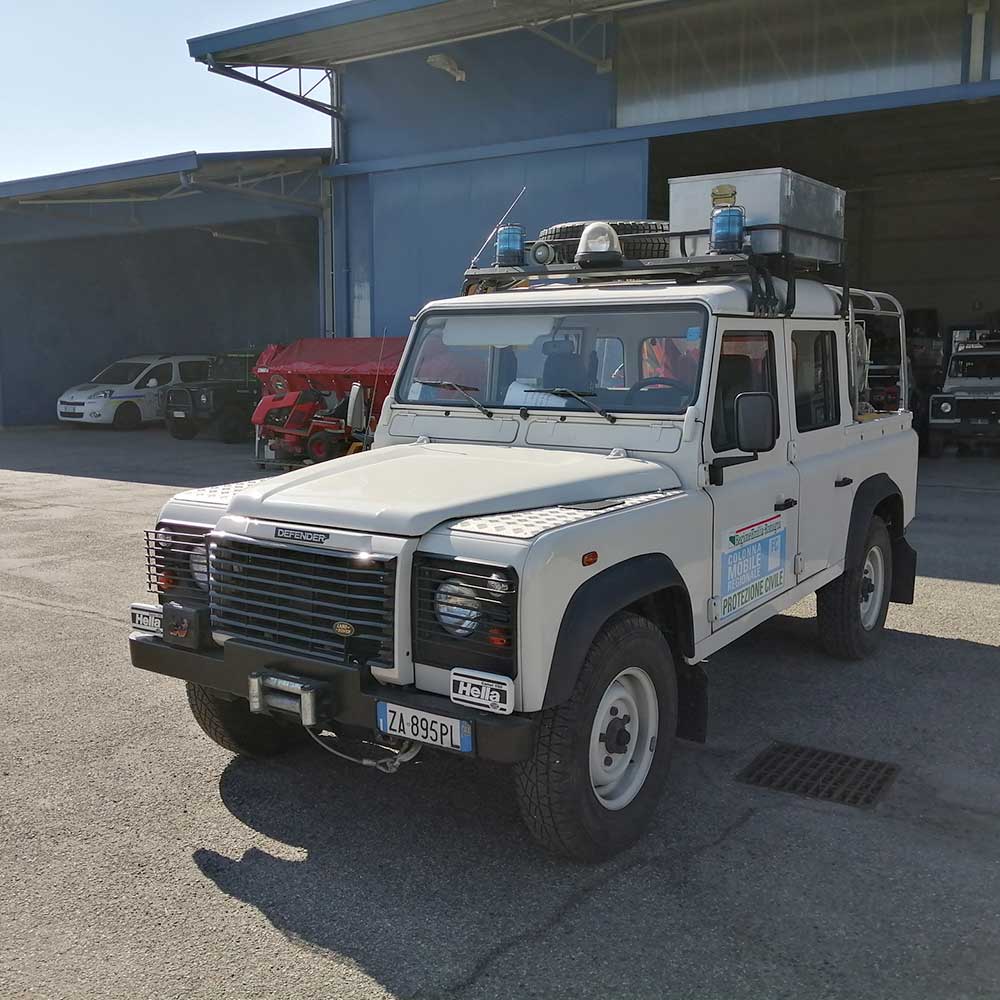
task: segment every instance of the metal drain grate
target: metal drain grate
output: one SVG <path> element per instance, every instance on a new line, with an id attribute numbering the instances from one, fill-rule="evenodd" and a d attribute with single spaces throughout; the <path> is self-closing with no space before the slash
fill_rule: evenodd
<path id="1" fill-rule="evenodd" d="M 760 754 L 737 776 L 736 780 L 751 785 L 860 808 L 871 808 L 882 799 L 899 773 L 898 765 L 814 748 L 776 741 Z"/>

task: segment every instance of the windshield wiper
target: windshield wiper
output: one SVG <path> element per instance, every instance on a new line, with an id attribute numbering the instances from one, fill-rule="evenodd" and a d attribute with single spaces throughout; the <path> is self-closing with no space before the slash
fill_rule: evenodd
<path id="1" fill-rule="evenodd" d="M 616 423 L 617 418 L 585 397 L 590 396 L 596 396 L 595 392 L 580 393 L 569 388 L 557 387 L 555 388 L 526 388 L 526 392 L 539 393 L 544 392 L 562 398 L 573 398 L 604 418 L 610 423 Z"/>
<path id="2" fill-rule="evenodd" d="M 493 418 L 494 414 L 470 393 L 480 390 L 478 386 L 466 386 L 452 381 L 442 380 L 414 379 L 412 380 L 417 383 L 435 388 L 448 388 L 458 392 L 464 396 L 481 412 L 491 419 Z"/>

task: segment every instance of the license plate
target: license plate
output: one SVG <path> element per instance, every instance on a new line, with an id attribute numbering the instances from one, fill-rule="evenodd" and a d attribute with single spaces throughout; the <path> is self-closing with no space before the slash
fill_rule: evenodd
<path id="1" fill-rule="evenodd" d="M 136 629 L 162 635 L 162 609 L 158 606 L 135 604 L 130 607 L 131 626 Z"/>
<path id="2" fill-rule="evenodd" d="M 173 411 L 171 415 L 175 418 L 186 418 L 186 411 Z"/>
<path id="3" fill-rule="evenodd" d="M 991 421 L 987 418 L 971 418 L 970 423 L 978 425 L 988 425 Z"/>
<path id="4" fill-rule="evenodd" d="M 471 753 L 473 749 L 472 725 L 467 721 L 446 717 L 380 701 L 376 704 L 378 727 L 381 732 L 464 753 Z"/>

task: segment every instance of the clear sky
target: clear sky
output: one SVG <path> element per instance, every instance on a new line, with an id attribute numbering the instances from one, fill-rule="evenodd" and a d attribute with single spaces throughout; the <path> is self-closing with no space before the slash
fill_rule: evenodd
<path id="1" fill-rule="evenodd" d="M 188 150 L 203 152 L 252 149 L 329 146 L 329 118 L 246 85 L 213 75 L 187 55 L 186 38 L 326 5 L 321 0 L 125 0 L 0 0 L 3 71 L 0 80 L 0 181 Z"/>

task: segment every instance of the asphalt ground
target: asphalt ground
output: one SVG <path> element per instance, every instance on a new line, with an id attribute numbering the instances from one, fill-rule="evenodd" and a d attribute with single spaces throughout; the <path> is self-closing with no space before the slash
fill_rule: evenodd
<path id="1" fill-rule="evenodd" d="M 811 599 L 758 629 L 711 660 L 711 737 L 705 746 L 681 744 L 653 828 L 634 849 L 601 867 L 582 867 L 545 854 L 520 825 L 508 772 L 428 753 L 394 777 L 363 770 L 309 747 L 264 765 L 235 759 L 203 736 L 189 715 L 181 683 L 131 669 L 127 653 L 127 605 L 144 597 L 143 531 L 175 488 L 259 476 L 243 449 L 208 441 L 176 442 L 156 429 L 128 434 L 72 429 L 0 434 L 0 998 L 487 998 L 889 998 L 1000 997 L 1000 466 L 996 459 L 950 457 L 924 464 L 911 540 L 920 554 L 916 604 L 891 608 L 882 652 L 870 662 L 843 665 L 819 653 Z M 902 769 L 887 798 L 872 811 L 826 804 L 736 783 L 735 775 L 774 738 L 895 762 Z"/>

